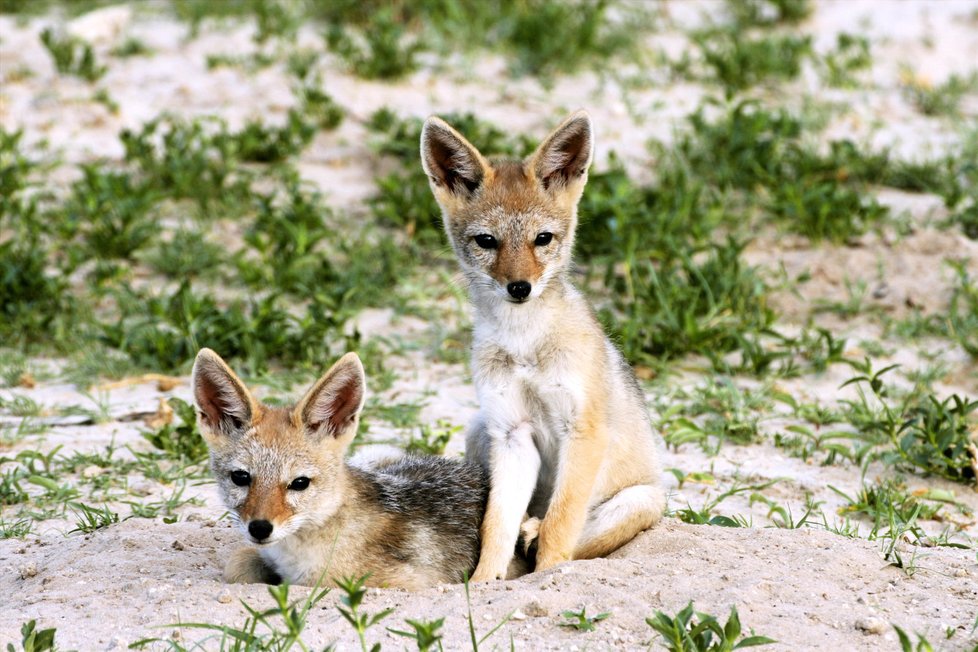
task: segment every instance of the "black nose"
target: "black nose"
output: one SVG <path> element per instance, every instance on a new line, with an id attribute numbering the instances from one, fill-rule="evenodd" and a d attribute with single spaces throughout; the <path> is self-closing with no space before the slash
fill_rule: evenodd
<path id="1" fill-rule="evenodd" d="M 507 292 L 514 298 L 520 300 L 524 299 L 529 296 L 531 289 L 531 284 L 526 281 L 517 281 L 507 284 Z"/>
<path id="2" fill-rule="evenodd" d="M 273 529 L 273 524 L 266 520 L 256 520 L 249 523 L 248 528 L 250 535 L 259 541 L 266 539 L 271 533 Z"/>

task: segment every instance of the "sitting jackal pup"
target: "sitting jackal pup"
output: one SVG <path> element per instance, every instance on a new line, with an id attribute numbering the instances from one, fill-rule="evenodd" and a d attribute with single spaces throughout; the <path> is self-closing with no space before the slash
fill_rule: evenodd
<path id="1" fill-rule="evenodd" d="M 661 481 L 660 438 L 651 427 L 643 395 L 628 364 L 603 331 L 586 300 L 569 279 L 578 205 L 592 158 L 592 128 L 589 116 L 582 110 L 566 120 L 525 160 L 487 159 L 457 131 L 436 116 L 426 120 L 421 137 L 422 163 L 442 212 L 446 230 L 466 280 L 474 309 L 473 373 L 481 410 L 467 432 L 466 455 L 489 470 L 491 487 L 482 532 L 481 557 L 472 579 L 479 582 L 503 577 L 526 510 L 532 517 L 523 528 L 528 540 L 538 524 L 537 571 L 571 559 L 606 555 L 661 519 L 665 502 Z"/>
<path id="2" fill-rule="evenodd" d="M 368 584 L 416 589 L 444 582 L 459 582 L 473 571 L 479 554 L 479 529 L 488 495 L 488 480 L 483 470 L 475 464 L 442 458 L 406 456 L 384 459 L 371 468 L 360 468 L 344 461 L 344 454 L 355 435 L 364 401 L 365 376 L 358 355 L 347 352 L 292 408 L 276 408 L 260 404 L 223 360 L 210 349 L 202 349 L 195 360 L 192 381 L 200 428 L 210 450 L 211 466 L 224 502 L 254 547 L 241 548 L 234 553 L 225 570 L 225 581 L 278 583 L 283 578 L 292 583 L 311 585 L 322 579 L 370 573 Z"/>

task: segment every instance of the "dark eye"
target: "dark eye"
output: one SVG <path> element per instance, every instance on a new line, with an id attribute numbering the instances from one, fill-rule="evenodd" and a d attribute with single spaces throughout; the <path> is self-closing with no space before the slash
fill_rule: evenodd
<path id="1" fill-rule="evenodd" d="M 309 477 L 301 476 L 294 479 L 287 487 L 289 490 L 302 491 L 308 488 L 310 481 Z"/>
<path id="2" fill-rule="evenodd" d="M 247 471 L 241 470 L 236 470 L 231 472 L 230 476 L 233 483 L 237 486 L 241 487 L 250 485 L 251 477 Z"/>
<path id="3" fill-rule="evenodd" d="M 493 249 L 497 248 L 498 244 L 494 236 L 487 234 L 480 234 L 473 237 L 478 246 L 484 249 Z"/>
<path id="4" fill-rule="evenodd" d="M 553 234 L 549 232 L 544 232 L 537 235 L 534 242 L 535 246 L 545 246 L 549 244 L 552 240 Z"/>

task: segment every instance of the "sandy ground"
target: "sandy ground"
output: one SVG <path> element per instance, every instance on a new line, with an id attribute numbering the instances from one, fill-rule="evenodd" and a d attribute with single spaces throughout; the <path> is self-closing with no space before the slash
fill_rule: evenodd
<path id="1" fill-rule="evenodd" d="M 966 548 L 903 548 L 908 570 L 884 562 L 880 543 L 826 533 L 823 524 L 795 530 L 770 528 L 768 507 L 743 495 L 724 502 L 718 512 L 752 518 L 754 528 L 691 526 L 670 518 L 607 559 L 572 563 L 510 582 L 473 586 L 471 594 L 475 628 L 482 634 L 512 614 L 486 645 L 522 649 L 646 649 L 654 634 L 643 620 L 659 609 L 671 614 L 693 599 L 698 609 L 723 616 L 736 604 L 745 627 L 780 641 L 772 649 L 896 650 L 892 623 L 923 634 L 946 649 L 972 649 L 978 642 L 978 569 L 974 546 L 978 492 L 930 478 L 907 477 L 909 489 L 950 489 L 963 510 L 947 509 Z M 241 536 L 230 528 L 211 483 L 191 481 L 183 491 L 201 502 L 178 509 L 179 522 L 132 518 L 89 535 L 67 534 L 73 523 L 49 519 L 26 538 L 0 541 L 0 645 L 19 640 L 20 623 L 35 617 L 43 627 L 57 627 L 60 645 L 81 650 L 117 649 L 146 636 L 181 636 L 185 644 L 205 634 L 167 626 L 178 621 L 242 624 L 246 614 L 238 599 L 258 607 L 271 606 L 263 586 L 225 586 L 219 578 L 223 560 Z M 249 28 L 209 29 L 187 41 L 185 26 L 165 16 L 115 9 L 75 26 L 103 54 L 128 34 L 140 37 L 156 52 L 150 56 L 115 60 L 97 88 L 105 88 L 121 108 L 116 115 L 92 100 L 92 85 L 56 74 L 36 35 L 54 18 L 18 22 L 0 15 L 0 121 L 7 128 L 24 128 L 28 143 L 46 141 L 65 163 L 52 173 L 57 182 L 75 178 L 74 164 L 102 157 L 121 158 L 118 130 L 138 126 L 166 110 L 189 116 L 219 113 L 234 126 L 253 116 L 278 121 L 294 100 L 281 64 L 251 74 L 237 68 L 206 69 L 205 55 L 253 50 Z M 636 66 L 603 76 L 585 74 L 561 79 L 549 90 L 530 79 L 508 80 L 502 61 L 491 57 L 427 66 L 401 83 L 381 84 L 350 78 L 328 54 L 320 63 L 328 91 L 350 112 L 338 131 L 320 134 L 298 161 L 302 174 L 325 190 L 331 204 L 355 212 L 371 191 L 375 159 L 364 140 L 363 117 L 386 105 L 407 116 L 470 110 L 505 127 L 542 134 L 563 113 L 585 105 L 596 119 L 599 164 L 614 149 L 640 178 L 652 165 L 644 144 L 649 137 L 667 138 L 704 95 L 702 86 L 666 82 Z M 803 28 L 814 35 L 816 48 L 832 46 L 838 31 L 857 31 L 872 37 L 875 64 L 865 88 L 838 96 L 852 107 L 833 119 L 828 134 L 889 146 L 902 156 L 923 158 L 953 145 L 959 124 L 918 115 L 898 90 L 901 63 L 937 83 L 952 73 L 969 73 L 978 61 L 978 2 L 839 2 L 823 2 Z M 747 257 L 774 270 L 783 264 L 790 278 L 809 269 L 812 280 L 777 297 L 787 325 L 804 320 L 814 299 L 846 300 L 846 282 L 865 281 L 875 291 L 869 301 L 882 312 L 900 317 L 911 303 L 931 312 L 946 305 L 951 274 L 942 257 L 970 257 L 969 269 L 978 277 L 978 243 L 934 226 L 945 210 L 935 198 L 886 192 L 882 198 L 914 223 L 913 234 L 893 240 L 868 235 L 857 247 L 818 247 L 779 236 L 762 236 L 752 244 Z M 735 483 L 777 482 L 762 493 L 801 515 L 807 493 L 820 502 L 831 526 L 843 501 L 830 486 L 852 495 L 862 485 L 859 467 L 802 462 L 769 443 L 746 446 L 726 445 L 713 457 L 690 445 L 668 453 L 666 467 L 713 473 L 717 484 L 678 484 L 669 473 L 672 509 L 699 505 Z M 50 419 L 53 428 L 0 453 L 9 457 L 23 449 L 102 452 L 109 444 L 146 451 L 137 414 L 155 412 L 160 396 L 190 397 L 184 382 L 163 393 L 150 381 L 94 392 L 109 412 L 102 424 L 78 423 L 84 419 Z M 420 419 L 465 423 L 477 406 L 465 365 L 436 363 L 422 346 L 388 362 L 399 378 L 382 400 L 425 400 Z M 400 629 L 405 618 L 445 617 L 445 649 L 469 646 L 463 587 L 445 586 L 417 593 L 371 589 L 367 609 L 397 608 L 384 624 Z M 941 361 L 948 370 L 934 386 L 942 394 L 978 394 L 978 372 L 964 352 L 944 344 L 894 342 L 878 366 L 894 360 L 912 371 Z M 854 389 L 838 390 L 852 370 L 836 366 L 821 375 L 777 382 L 781 390 L 828 405 L 853 396 Z M 663 3 L 663 29 L 648 42 L 674 56 L 683 43 L 674 26 L 691 25 L 716 8 L 716 3 Z M 335 592 L 310 617 L 306 641 L 318 647 L 337 640 L 343 650 L 356 648 L 355 636 L 337 612 Z M 422 320 L 371 310 L 357 318 L 363 332 L 423 342 L 434 327 Z M 0 396 L 25 395 L 48 407 L 91 403 L 83 388 L 51 380 L 31 389 L 0 389 Z M 879 339 L 879 325 L 863 318 L 847 321 L 825 316 L 859 358 L 859 342 Z M 561 611 L 581 608 L 613 614 L 589 634 L 558 626 Z M 133 476 L 128 490 L 146 501 L 169 497 L 177 488 Z M 785 102 L 794 107 L 820 90 L 815 72 L 807 69 Z M 446 304 L 431 314 L 432 322 L 466 323 L 446 291 Z M 405 434 L 375 421 L 365 439 L 401 438 Z M 704 382 L 694 362 L 676 385 L 689 389 Z M 378 628 L 371 638 L 394 649 L 408 642 Z M 298 44 L 320 48 L 320 36 L 312 28 L 303 30 Z M 778 431 L 786 421 L 771 416 L 760 427 L 766 435 Z M 893 474 L 876 463 L 865 471 L 868 480 Z M 650 406 L 663 403 L 662 388 L 650 387 Z M 926 529 L 939 533 L 949 522 L 929 522 Z M 448 453 L 462 450 L 457 437 Z"/>

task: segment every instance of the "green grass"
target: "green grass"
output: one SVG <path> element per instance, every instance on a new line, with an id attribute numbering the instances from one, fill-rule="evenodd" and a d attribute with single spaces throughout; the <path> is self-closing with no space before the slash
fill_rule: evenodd
<path id="1" fill-rule="evenodd" d="M 721 189 L 740 191 L 762 209 L 764 215 L 787 230 L 803 234 L 815 241 L 826 239 L 836 242 L 843 242 L 884 221 L 889 212 L 868 193 L 867 184 L 886 181 L 891 165 L 887 153 L 865 153 L 849 140 L 831 141 L 827 152 L 821 152 L 802 138 L 804 125 L 800 119 L 783 110 L 767 110 L 751 100 L 730 105 L 717 119 L 711 119 L 700 109 L 689 117 L 690 130 L 680 138 L 676 145 L 679 155 L 688 165 L 692 174 Z"/>
<path id="2" fill-rule="evenodd" d="M 857 88 L 859 83 L 859 73 L 872 67 L 871 45 L 868 38 L 853 33 L 841 32 L 836 36 L 836 48 L 825 53 L 819 60 L 824 70 L 824 77 L 829 86 L 843 88 Z"/>
<path id="3" fill-rule="evenodd" d="M 329 49 L 338 55 L 355 75 L 368 79 L 394 80 L 413 72 L 417 67 L 415 56 L 421 48 L 415 37 L 408 36 L 404 26 L 389 8 L 378 11 L 371 16 L 369 24 L 358 35 L 351 35 L 348 29 L 340 23 L 334 23 L 330 25 L 326 34 L 326 43 Z"/>
<path id="4" fill-rule="evenodd" d="M 943 116 L 954 117 L 960 115 L 960 105 L 966 95 L 978 93 L 978 74 L 973 74 L 967 77 L 955 74 L 950 75 L 944 82 L 935 85 L 914 75 L 914 73 L 907 68 L 903 73 L 904 80 L 902 88 L 904 96 L 921 113 L 928 116 Z"/>
<path id="5" fill-rule="evenodd" d="M 641 362 L 665 360 L 693 353 L 707 356 L 718 363 L 724 354 L 738 349 L 745 336 L 762 332 L 774 324 L 775 312 L 767 306 L 765 284 L 756 269 L 743 263 L 740 257 L 743 245 L 731 240 L 702 252 L 684 253 L 676 260 L 659 264 L 652 258 L 638 258 L 629 262 L 625 274 L 612 285 L 615 301 L 614 312 L 605 312 L 605 318 L 629 359 Z"/>
<path id="6" fill-rule="evenodd" d="M 971 277 L 963 261 L 951 262 L 956 274 L 956 282 L 953 288 L 950 302 L 947 322 L 952 336 L 973 358 L 978 358 L 978 284 Z"/>
<path id="7" fill-rule="evenodd" d="M 844 385 L 859 385 L 858 399 L 847 402 L 846 418 L 873 443 L 882 447 L 878 454 L 889 465 L 919 473 L 937 475 L 950 480 L 970 484 L 975 484 L 978 464 L 970 434 L 978 421 L 978 401 L 955 394 L 942 399 L 932 395 L 912 391 L 897 399 L 895 389 L 885 382 L 884 375 L 892 370 L 894 365 L 874 372 L 867 364 L 861 374 L 850 379 Z M 861 387 L 869 388 L 868 395 Z"/>
<path id="8" fill-rule="evenodd" d="M 587 0 L 572 5 L 556 0 L 509 0 L 488 4 L 472 0 L 433 0 L 414 3 L 377 1 L 357 2 L 345 1 L 311 7 L 312 16 L 324 19 L 330 27 L 327 38 L 356 73 L 364 76 L 388 78 L 404 75 L 414 67 L 413 54 L 422 48 L 444 55 L 461 51 L 475 55 L 482 48 L 501 54 L 507 59 L 511 75 L 537 75 L 545 84 L 549 76 L 602 65 L 635 52 L 639 25 L 650 19 L 647 13 L 615 0 Z M 351 37 L 351 27 L 357 32 Z"/>
<path id="9" fill-rule="evenodd" d="M 41 33 L 40 40 L 51 56 L 58 73 L 76 76 L 90 82 L 94 82 L 101 78 L 108 70 L 107 66 L 99 64 L 96 59 L 91 45 L 77 38 L 68 35 L 56 33 L 52 28 L 46 28 Z"/>
<path id="10" fill-rule="evenodd" d="M 802 62 L 812 53 L 810 37 L 790 35 L 765 35 L 755 38 L 745 38 L 742 32 L 728 29 L 709 29 L 694 35 L 693 40 L 700 50 L 703 65 L 708 72 L 705 78 L 721 85 L 729 97 L 739 92 L 762 83 L 782 82 L 796 78 L 801 71 Z"/>
<path id="11" fill-rule="evenodd" d="M 168 457 L 177 461 L 187 463 L 196 463 L 204 461 L 208 455 L 208 450 L 205 442 L 197 426 L 197 414 L 194 406 L 180 399 L 173 397 L 167 401 L 174 414 L 175 419 L 180 423 L 174 421 L 163 425 L 155 431 L 144 431 L 143 436 L 153 447 L 161 451 Z"/>
<path id="12" fill-rule="evenodd" d="M 793 25 L 801 22 L 811 15 L 815 8 L 812 0 L 727 0 L 726 5 L 733 18 L 736 25 L 741 28 L 760 27 L 769 27 L 779 25 Z"/>

